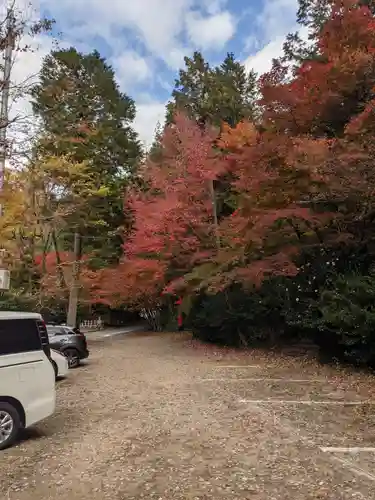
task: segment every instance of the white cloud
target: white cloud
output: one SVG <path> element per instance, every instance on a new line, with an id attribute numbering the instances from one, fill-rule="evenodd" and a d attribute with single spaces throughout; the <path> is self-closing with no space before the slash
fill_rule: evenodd
<path id="1" fill-rule="evenodd" d="M 283 52 L 282 50 L 284 41 L 284 37 L 278 37 L 264 47 L 254 55 L 247 58 L 244 63 L 247 70 L 250 71 L 252 68 L 259 75 L 269 71 L 272 66 L 272 60 L 277 58 L 281 56 Z"/>
<path id="2" fill-rule="evenodd" d="M 254 34 L 250 34 L 245 40 L 244 47 L 244 51 L 249 52 L 253 52 L 259 50 L 259 49 L 261 45 L 259 38 Z"/>
<path id="3" fill-rule="evenodd" d="M 29 152 L 30 142 L 37 132 L 37 128 L 30 101 L 27 93 L 30 88 L 38 82 L 40 68 L 43 58 L 49 53 L 53 46 L 53 42 L 52 38 L 46 35 L 39 35 L 33 38 L 26 36 L 21 40 L 21 47 L 26 45 L 30 48 L 25 51 L 16 51 L 14 55 L 14 61 L 11 73 L 11 83 L 9 109 L 9 118 L 14 121 L 7 131 L 8 137 L 12 145 L 13 155 L 16 161 L 23 161 L 22 157 Z"/>
<path id="4" fill-rule="evenodd" d="M 256 16 L 256 21 L 261 31 L 262 41 L 266 43 L 286 34 L 296 27 L 296 13 L 298 8 L 298 4 L 297 0 L 265 0 L 261 12 Z"/>
<path id="5" fill-rule="evenodd" d="M 164 125 L 166 109 L 166 102 L 157 101 L 150 98 L 137 103 L 137 113 L 134 126 L 139 135 L 141 140 L 146 148 L 150 147 L 152 143 L 157 123 Z"/>
<path id="6" fill-rule="evenodd" d="M 147 81 L 152 76 L 151 66 L 149 61 L 142 57 L 134 51 L 126 51 L 121 53 L 116 57 L 112 57 L 114 69 L 115 69 L 117 78 L 122 88 L 127 89 L 128 86 L 133 84 Z"/>
<path id="7" fill-rule="evenodd" d="M 269 71 L 272 67 L 272 60 L 278 58 L 283 55 L 283 46 L 287 32 L 284 36 L 279 36 L 277 37 L 267 44 L 260 50 L 255 54 L 248 57 L 244 62 L 246 68 L 249 72 L 252 68 L 260 75 L 264 73 Z M 308 37 L 308 30 L 305 28 L 300 28 L 298 32 L 302 40 L 307 41 Z M 297 27 L 293 26 L 289 32 L 297 31 Z"/>
<path id="8" fill-rule="evenodd" d="M 193 0 L 139 0 L 135 1 L 113 0 L 109 3 L 102 0 L 52 0 L 41 0 L 44 6 L 50 9 L 53 15 L 59 19 L 64 32 L 82 29 L 87 35 L 104 37 L 114 50 L 118 48 L 119 37 L 124 28 L 131 29 L 142 41 L 149 52 L 163 59 L 173 67 L 180 63 L 180 57 L 184 53 L 182 45 L 179 40 L 179 36 L 182 32 L 184 15 L 192 5 Z M 71 19 L 75 19 L 75 23 L 72 27 Z"/>
<path id="9" fill-rule="evenodd" d="M 102 38 L 110 48 L 112 61 L 119 81 L 124 90 L 133 84 L 132 93 L 135 98 L 138 112 L 135 126 L 145 144 L 150 144 L 157 120 L 164 122 L 165 104 L 156 100 L 148 102 L 143 100 L 134 92 L 135 84 L 149 81 L 158 82 L 163 76 L 154 72 L 158 59 L 164 61 L 171 69 L 176 70 L 182 67 L 184 56 L 190 54 L 194 47 L 205 48 L 221 48 L 233 36 L 235 29 L 235 21 L 230 12 L 223 10 L 228 0 L 138 0 L 133 2 L 129 0 L 112 0 L 108 3 L 101 0 L 36 0 L 57 19 L 62 32 L 72 40 L 92 40 Z M 142 44 L 146 54 L 144 59 L 136 53 L 132 40 Z M 124 37 L 128 42 L 123 49 L 119 49 L 124 43 Z"/>
<path id="10" fill-rule="evenodd" d="M 200 13 L 196 12 L 192 12 L 187 15 L 186 20 L 187 32 L 192 44 L 203 49 L 221 49 L 232 37 L 234 35 L 236 23 L 232 14 L 228 11 L 223 11 L 209 16 L 204 16 Z"/>
<path id="11" fill-rule="evenodd" d="M 162 59 L 173 69 L 177 69 L 181 66 L 184 56 L 191 52 L 191 47 L 182 41 L 187 33 L 190 38 L 193 46 L 197 44 L 208 47 L 221 46 L 233 35 L 234 29 L 233 19 L 229 12 L 221 10 L 225 2 L 221 0 L 205 0 L 203 7 L 201 0 L 138 0 L 133 2 L 129 0 L 112 0 L 108 3 L 101 0 L 40 0 L 42 6 L 46 8 L 58 19 L 64 33 L 73 34 L 82 33 L 86 36 L 104 37 L 114 52 L 118 52 L 119 37 L 123 36 L 124 29 L 131 30 L 145 46 L 146 50 L 155 57 Z M 198 9 L 204 8 L 204 12 L 196 13 Z"/>
<path id="12" fill-rule="evenodd" d="M 234 34 L 236 27 L 236 19 L 225 7 L 228 0 L 138 0 L 134 2 L 126 0 L 112 0 L 108 3 L 101 0 L 32 0 L 33 5 L 41 11 L 45 11 L 58 20 L 58 26 L 64 36 L 81 49 L 83 41 L 86 45 L 85 50 L 91 50 L 101 37 L 110 48 L 110 59 L 116 72 L 117 79 L 125 91 L 129 89 L 135 98 L 138 111 L 135 126 L 144 142 L 150 145 L 157 120 L 164 122 L 165 104 L 156 98 L 149 100 L 139 97 L 139 91 L 134 95 L 136 85 L 150 82 L 150 86 L 164 80 L 163 72 L 155 73 L 158 58 L 175 70 L 182 66 L 184 56 L 190 54 L 195 47 L 205 49 L 221 49 Z M 14 74 L 19 73 L 19 79 L 38 72 L 43 56 L 51 49 L 51 38 L 43 37 L 40 41 L 40 51 L 29 55 L 21 55 Z M 28 116 L 29 123 L 33 121 L 30 104 L 24 100 L 19 100 L 12 108 L 12 112 Z M 146 55 L 142 57 L 137 50 L 141 42 Z M 17 0 L 24 3 L 30 0 Z"/>
<path id="13" fill-rule="evenodd" d="M 11 150 L 11 157 L 12 163 L 23 163 L 30 153 L 31 141 L 35 138 L 38 128 L 28 94 L 29 89 L 38 82 L 42 60 L 53 48 L 54 41 L 52 37 L 44 33 L 31 36 L 27 33 L 30 26 L 40 20 L 39 0 L 35 0 L 31 3 L 27 0 L 14 0 L 14 6 L 17 20 L 25 22 L 24 35 L 21 40 L 18 40 L 13 54 L 9 102 L 9 117 L 12 122 L 7 129 L 7 136 Z M 6 8 L 11 2 L 1 1 L 0 6 L 0 19 L 4 19 Z"/>
<path id="14" fill-rule="evenodd" d="M 260 75 L 270 70 L 272 66 L 272 60 L 280 57 L 283 53 L 283 46 L 287 34 L 298 31 L 302 39 L 307 40 L 307 29 L 296 24 L 296 13 L 298 8 L 298 4 L 297 0 L 265 0 L 263 7 L 256 17 L 256 22 L 259 32 L 258 36 L 250 36 L 245 43 L 245 49 L 254 49 L 258 51 L 250 55 L 244 62 L 247 70 L 253 69 Z"/>
<path id="15" fill-rule="evenodd" d="M 227 0 L 203 0 L 203 7 L 207 12 L 208 14 L 213 15 L 219 13 L 224 7 L 227 2 Z"/>
<path id="16" fill-rule="evenodd" d="M 53 42 L 52 37 L 41 35 L 33 39 L 25 38 L 23 42 L 32 45 L 32 51 L 18 53 L 12 70 L 12 83 L 13 95 L 11 100 L 10 113 L 11 118 L 17 117 L 17 121 L 8 129 L 8 137 L 13 143 L 13 149 L 27 151 L 27 143 L 37 131 L 35 119 L 29 98 L 19 94 L 19 88 L 29 87 L 38 81 L 42 60 L 52 50 Z M 118 48 L 112 61 L 116 71 L 117 78 L 122 87 L 146 81 L 152 74 L 150 61 L 143 58 L 133 50 L 127 49 L 121 53 Z M 165 103 L 149 98 L 141 98 L 137 103 L 137 114 L 134 126 L 146 146 L 151 145 L 157 121 L 164 123 L 165 113 Z M 178 47 L 171 47 L 170 56 L 176 62 L 182 58 L 183 54 Z M 74 46 L 75 36 L 82 36 L 82 32 L 79 28 L 77 32 L 69 30 Z M 90 1 L 95 4 L 95 0 Z M 83 4 L 86 0 L 82 0 Z"/>

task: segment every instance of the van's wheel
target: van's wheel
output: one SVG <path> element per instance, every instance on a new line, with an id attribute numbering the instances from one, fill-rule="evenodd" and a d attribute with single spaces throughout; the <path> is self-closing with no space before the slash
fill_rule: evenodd
<path id="1" fill-rule="evenodd" d="M 58 369 L 57 365 L 55 361 L 51 360 L 55 375 L 55 380 L 57 380 L 58 376 Z"/>
<path id="2" fill-rule="evenodd" d="M 18 412 L 11 404 L 4 402 L 0 402 L 0 450 L 4 449 L 12 445 L 16 439 L 18 435 L 21 428 L 21 422 L 20 417 Z"/>
<path id="3" fill-rule="evenodd" d="M 74 368 L 78 367 L 80 363 L 80 359 L 79 354 L 77 350 L 73 348 L 69 348 L 65 350 L 64 350 L 63 354 L 64 354 L 68 361 L 68 364 L 69 368 Z"/>

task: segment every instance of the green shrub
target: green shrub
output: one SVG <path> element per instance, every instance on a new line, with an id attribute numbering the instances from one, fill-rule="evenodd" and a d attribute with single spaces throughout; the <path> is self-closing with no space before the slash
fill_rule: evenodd
<path id="1" fill-rule="evenodd" d="M 300 270 L 298 276 L 272 278 L 265 282 L 260 289 L 247 290 L 239 285 L 234 285 L 224 291 L 212 295 L 203 293 L 192 302 L 185 324 L 201 341 L 234 346 L 252 346 L 262 344 L 271 345 L 297 340 L 301 338 L 313 340 L 319 347 L 321 359 L 349 361 L 354 364 L 375 366 L 375 277 L 371 273 L 373 258 L 367 247 L 354 245 L 329 248 L 316 247 L 300 256 L 298 263 Z M 164 310 L 164 324 L 174 328 L 176 321 L 176 308 L 171 306 Z"/>
<path id="2" fill-rule="evenodd" d="M 213 295 L 203 294 L 195 301 L 187 319 L 187 325 L 193 332 L 196 337 L 204 341 L 233 346 L 247 346 L 267 342 L 274 342 L 283 330 L 283 326 L 279 308 L 271 304 L 274 300 L 274 296 L 267 294 L 265 290 L 254 292 L 248 291 L 236 284 L 227 290 Z"/>
<path id="3" fill-rule="evenodd" d="M 322 290 L 316 305 L 319 314 L 314 321 L 317 333 L 315 340 L 322 352 L 330 357 L 348 361 L 357 365 L 367 365 L 375 367 L 375 277 L 352 274 L 337 277 L 329 289 Z"/>

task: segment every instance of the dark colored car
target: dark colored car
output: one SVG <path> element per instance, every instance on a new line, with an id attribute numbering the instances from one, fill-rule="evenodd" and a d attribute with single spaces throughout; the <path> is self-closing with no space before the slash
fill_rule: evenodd
<path id="1" fill-rule="evenodd" d="M 89 354 L 87 346 L 87 341 L 85 335 L 78 330 L 64 325 L 47 325 L 47 329 L 50 347 L 60 352 L 67 357 L 69 366 L 70 369 L 79 366 L 81 360 L 88 358 Z"/>

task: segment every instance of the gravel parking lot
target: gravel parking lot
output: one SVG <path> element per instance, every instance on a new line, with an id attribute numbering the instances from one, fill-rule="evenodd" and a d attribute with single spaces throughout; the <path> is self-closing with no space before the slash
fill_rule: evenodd
<path id="1" fill-rule="evenodd" d="M 375 499 L 375 378 L 369 375 L 320 366 L 311 360 L 257 351 L 247 353 L 202 346 L 191 341 L 188 335 L 138 333 L 89 341 L 91 356 L 85 366 L 70 372 L 69 377 L 58 383 L 58 408 L 55 415 L 25 433 L 24 439 L 17 446 L 0 453 L 0 498 L 6 500 L 100 500 L 104 499 L 215 500 L 249 499 L 254 500 L 332 500 Z"/>

